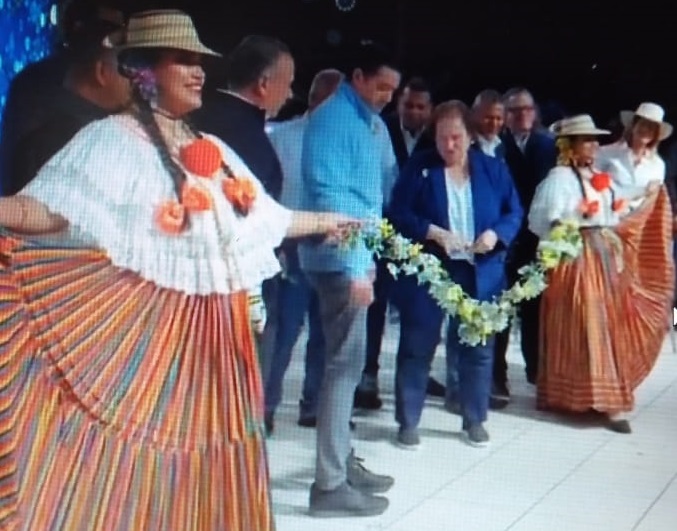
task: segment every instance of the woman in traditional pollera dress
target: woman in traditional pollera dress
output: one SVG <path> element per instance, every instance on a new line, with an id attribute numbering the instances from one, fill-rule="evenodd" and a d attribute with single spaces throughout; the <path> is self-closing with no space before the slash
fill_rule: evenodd
<path id="1" fill-rule="evenodd" d="M 16 197 L 0 199 L 0 303 L 0 432 L 0 526 L 25 530 L 88 529 L 96 530 L 259 531 L 273 529 L 264 438 L 261 385 L 248 316 L 247 291 L 279 270 L 273 250 L 285 236 L 338 233 L 346 220 L 335 215 L 291 212 L 276 204 L 233 151 L 215 138 L 202 136 L 181 118 L 201 104 L 203 56 L 215 54 L 200 43 L 190 18 L 179 11 L 142 12 L 130 19 L 126 46 L 119 55 L 121 69 L 133 82 L 135 104 L 129 111 L 89 125 L 40 170 L 35 180 Z"/>
<path id="2" fill-rule="evenodd" d="M 550 273 L 541 308 L 542 327 L 537 398 L 539 408 L 581 412 L 592 410 L 605 414 L 610 429 L 624 434 L 632 431 L 626 415 L 634 408 L 634 391 L 650 372 L 656 361 L 667 333 L 674 281 L 674 267 L 671 256 L 672 228 L 671 208 L 664 188 L 647 184 L 641 206 L 633 211 L 629 203 L 637 199 L 636 191 L 616 186 L 609 174 L 600 172 L 593 166 L 598 146 L 597 137 L 609 133 L 597 128 L 588 115 L 577 115 L 554 124 L 560 155 L 558 164 L 538 188 L 529 215 L 529 228 L 542 239 L 558 221 L 575 220 L 580 223 L 583 242 L 582 254 L 576 260 L 561 265 Z"/>

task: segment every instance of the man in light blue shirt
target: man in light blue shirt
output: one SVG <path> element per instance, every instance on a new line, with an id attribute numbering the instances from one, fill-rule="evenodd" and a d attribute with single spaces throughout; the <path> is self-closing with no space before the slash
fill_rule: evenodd
<path id="1" fill-rule="evenodd" d="M 302 244 L 298 250 L 301 264 L 318 295 L 326 343 L 325 371 L 318 405 L 316 474 L 310 497 L 310 514 L 316 516 L 371 516 L 383 513 L 387 509 L 388 499 L 374 494 L 387 491 L 394 482 L 393 478 L 374 474 L 366 470 L 352 454 L 349 428 L 354 392 L 360 380 L 365 361 L 367 309 L 373 299 L 374 262 L 371 253 L 363 246 L 349 250 L 316 242 Z M 356 52 L 355 59 L 346 73 L 347 81 L 341 84 L 337 92 L 309 117 L 304 136 L 302 163 L 304 210 L 342 213 L 359 219 L 380 218 L 397 173 L 397 165 L 386 127 L 379 114 L 391 99 L 400 82 L 400 74 L 386 51 L 372 43 L 363 43 Z"/>

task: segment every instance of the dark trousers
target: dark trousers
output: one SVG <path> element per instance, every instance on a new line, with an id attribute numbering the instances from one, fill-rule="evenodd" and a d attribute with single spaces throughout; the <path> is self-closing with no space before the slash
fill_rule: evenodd
<path id="1" fill-rule="evenodd" d="M 284 377 L 289 366 L 294 348 L 301 332 L 307 314 L 308 317 L 308 339 L 306 347 L 305 370 L 300 407 L 300 418 L 315 418 L 317 414 L 317 403 L 324 371 L 325 343 L 320 316 L 318 297 L 301 271 L 297 271 L 293 276 L 286 278 L 277 275 L 277 321 L 270 331 L 276 334 L 272 347 L 272 357 L 268 366 L 268 374 L 264 383 L 265 413 L 273 416 L 282 399 Z"/>
<path id="2" fill-rule="evenodd" d="M 425 400 L 427 383 L 432 360 L 440 338 L 440 330 L 446 315 L 428 293 L 426 286 L 418 286 L 415 279 L 409 278 L 401 282 L 402 292 L 397 295 L 398 307 L 400 311 L 401 333 L 397 359 L 396 384 L 396 420 L 402 428 L 414 428 L 418 426 Z M 494 341 L 492 337 L 486 344 L 472 347 L 461 343 L 458 335 L 459 319 L 449 319 L 447 350 L 447 371 L 454 379 L 458 378 L 457 397 L 460 403 L 464 421 L 470 424 L 483 423 L 487 418 L 493 363 Z M 475 267 L 464 261 L 455 261 L 450 271 L 453 280 L 472 296 L 476 293 Z"/>
<path id="3" fill-rule="evenodd" d="M 376 267 L 376 276 L 374 284 L 374 302 L 368 307 L 366 323 L 367 328 L 366 345 L 366 361 L 364 370 L 364 374 L 376 378 L 379 370 L 379 361 L 391 292 L 394 284 L 394 278 L 390 273 L 387 268 L 385 260 L 377 260 Z"/>
<path id="4" fill-rule="evenodd" d="M 538 372 L 539 346 L 540 297 L 535 299 L 524 301 L 518 308 L 520 321 L 521 348 L 525 364 L 525 370 L 528 381 L 535 383 Z M 510 333 L 510 326 L 507 329 L 496 335 L 494 351 L 494 357 L 493 380 L 496 385 L 506 385 L 508 369 L 506 357 Z M 521 265 L 515 267 L 509 264 L 506 271 L 508 280 L 511 285 L 519 278 L 518 270 Z"/>

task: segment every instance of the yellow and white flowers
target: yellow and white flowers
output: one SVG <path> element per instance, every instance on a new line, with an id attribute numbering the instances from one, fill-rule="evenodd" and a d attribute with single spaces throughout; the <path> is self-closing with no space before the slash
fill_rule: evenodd
<path id="1" fill-rule="evenodd" d="M 453 282 L 437 257 L 423 252 L 421 244 L 416 244 L 398 234 L 387 220 L 380 219 L 365 225 L 349 234 L 343 245 L 354 247 L 361 239 L 368 249 L 380 257 L 389 260 L 388 268 L 392 275 L 416 275 L 419 284 L 427 284 L 431 295 L 445 312 L 460 319 L 459 336 L 462 342 L 472 346 L 485 343 L 490 336 L 507 328 L 515 314 L 515 307 L 522 301 L 535 298 L 543 292 L 547 286 L 545 278 L 546 272 L 559 266 L 562 262 L 572 260 L 579 256 L 582 248 L 582 241 L 576 221 L 563 221 L 553 227 L 548 238 L 539 243 L 537 261 L 521 268 L 519 280 L 491 302 L 474 300 L 457 284 Z"/>

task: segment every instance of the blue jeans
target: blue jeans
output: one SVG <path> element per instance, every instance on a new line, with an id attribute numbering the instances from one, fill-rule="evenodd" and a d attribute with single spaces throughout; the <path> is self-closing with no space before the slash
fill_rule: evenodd
<path id="1" fill-rule="evenodd" d="M 281 402 L 283 390 L 283 380 L 291 359 L 292 353 L 301 331 L 307 313 L 308 316 L 309 334 L 306 347 L 305 372 L 300 411 L 300 418 L 316 417 L 318 397 L 324 371 L 325 353 L 325 341 L 320 318 L 318 297 L 303 273 L 296 273 L 290 278 L 277 277 L 277 302 L 278 306 L 274 345 L 272 353 L 268 378 L 264 383 L 265 389 L 265 410 L 267 415 L 273 415 Z"/>

